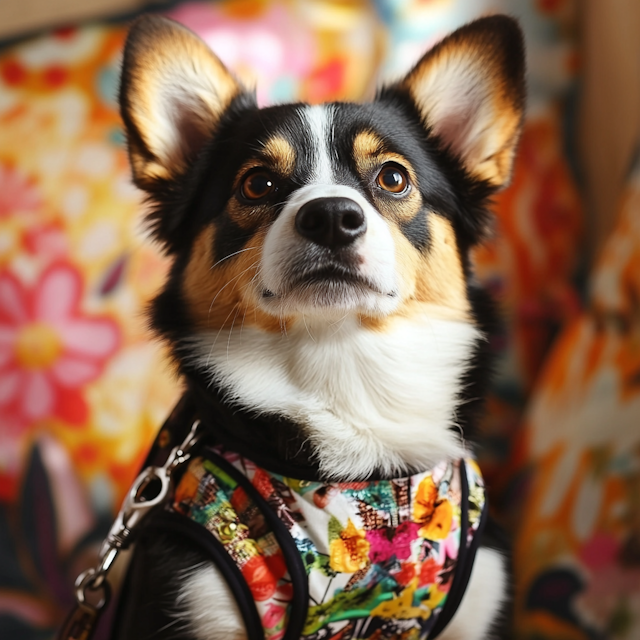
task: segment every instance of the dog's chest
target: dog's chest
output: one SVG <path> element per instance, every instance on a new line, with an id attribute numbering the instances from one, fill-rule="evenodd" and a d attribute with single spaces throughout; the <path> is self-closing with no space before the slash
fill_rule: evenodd
<path id="1" fill-rule="evenodd" d="M 306 428 L 327 477 L 365 477 L 378 465 L 388 474 L 400 468 L 426 468 L 441 459 L 458 457 L 463 454 L 454 429 L 462 379 L 481 334 L 469 324 L 451 320 L 417 317 L 397 324 L 385 333 L 361 327 L 356 320 L 348 318 L 320 331 L 310 323 L 303 323 L 284 334 L 266 334 L 253 329 L 201 336 L 195 349 L 197 365 L 217 386 L 249 410 L 286 416 Z"/>
<path id="2" fill-rule="evenodd" d="M 472 462 L 443 463 L 426 472 L 393 480 L 330 484 L 287 478 L 270 472 L 231 452 L 209 451 L 190 466 L 177 489 L 173 509 L 208 530 L 236 566 L 250 591 L 233 589 L 236 598 L 252 598 L 266 638 L 292 637 L 313 640 L 347 632 L 358 638 L 383 637 L 427 637 L 444 610 L 457 572 L 465 572 L 457 563 L 462 558 L 461 543 L 466 547 L 478 531 L 484 506 L 484 489 L 476 464 Z M 245 620 L 250 638 L 256 621 Z"/>

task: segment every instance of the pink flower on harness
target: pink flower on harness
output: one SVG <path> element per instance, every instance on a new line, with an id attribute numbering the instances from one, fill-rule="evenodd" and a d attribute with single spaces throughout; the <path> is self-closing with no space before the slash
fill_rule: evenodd
<path id="1" fill-rule="evenodd" d="M 418 531 L 421 525 L 411 522 L 404 522 L 399 525 L 392 537 L 389 537 L 386 530 L 381 529 L 377 530 L 371 530 L 366 532 L 366 538 L 370 545 L 369 557 L 373 564 L 382 563 L 390 559 L 394 556 L 399 560 L 407 560 L 411 554 L 410 543 L 418 537 Z"/>

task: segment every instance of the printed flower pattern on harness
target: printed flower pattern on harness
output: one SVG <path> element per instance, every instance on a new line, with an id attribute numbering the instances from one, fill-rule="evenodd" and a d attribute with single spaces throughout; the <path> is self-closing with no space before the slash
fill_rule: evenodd
<path id="1" fill-rule="evenodd" d="M 330 543 L 330 566 L 334 571 L 344 573 L 353 573 L 368 566 L 369 562 L 368 554 L 369 554 L 370 543 L 365 538 L 365 531 L 355 527 L 351 519 L 348 519 L 346 527 Z"/>
<path id="2" fill-rule="evenodd" d="M 448 499 L 439 497 L 438 488 L 435 484 L 432 477 L 429 476 L 422 481 L 419 486 L 414 507 L 414 520 L 422 525 L 419 534 L 427 538 L 434 539 L 442 539 L 446 538 L 451 527 L 453 512 L 452 505 Z"/>
<path id="3" fill-rule="evenodd" d="M 426 638 L 445 605 L 455 572 L 460 542 L 469 543 L 480 523 L 484 502 L 484 487 L 478 468 L 473 462 L 442 464 L 432 470 L 403 479 L 329 485 L 284 477 L 256 466 L 253 462 L 219 448 L 192 463 L 182 479 L 175 496 L 174 509 L 206 527 L 220 541 L 240 569 L 254 597 L 267 638 L 276 640 L 282 636 L 291 613 L 294 584 L 286 567 L 292 556 L 286 556 L 251 493 L 263 499 L 288 531 L 295 544 L 300 562 L 307 576 L 309 588 L 308 613 L 301 636 L 304 640 L 390 638 Z M 460 464 L 464 464 L 470 490 L 467 505 L 469 530 L 461 531 Z M 245 490 L 222 467 L 222 461 L 231 465 L 252 484 Z M 238 553 L 238 545 L 252 552 L 246 557 Z"/>

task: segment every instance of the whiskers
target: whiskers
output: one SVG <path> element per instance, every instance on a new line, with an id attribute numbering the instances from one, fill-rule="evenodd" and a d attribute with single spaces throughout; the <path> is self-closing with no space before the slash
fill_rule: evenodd
<path id="1" fill-rule="evenodd" d="M 212 300 L 209 307 L 208 318 L 210 320 L 213 307 L 216 301 L 222 292 L 231 284 L 236 281 L 240 278 L 246 273 L 252 270 L 252 269 L 256 269 L 256 275 L 251 279 L 250 283 L 254 282 L 256 277 L 260 270 L 259 265 L 260 259 L 256 260 L 248 267 L 228 280 L 218 291 Z M 234 287 L 231 291 L 235 291 L 235 285 Z"/>
<path id="2" fill-rule="evenodd" d="M 243 289 L 253 284 L 260 275 L 259 258 L 251 263 L 248 267 L 228 280 L 218 291 L 210 303 L 208 315 L 208 322 L 211 322 L 211 315 L 215 304 L 222 292 L 228 287 L 233 284 L 231 292 L 235 291 L 241 277 L 248 272 L 255 269 L 256 272 Z M 227 346 L 227 358 L 228 360 L 232 333 L 237 319 L 244 301 L 240 298 L 231 308 L 228 314 L 220 325 L 215 337 L 212 342 L 207 360 L 207 366 L 208 368 L 217 341 L 225 328 L 230 317 L 235 313 L 229 331 Z M 244 325 L 247 311 L 246 304 L 242 320 L 241 329 Z M 243 251 L 239 251 L 231 255 L 236 255 Z M 251 247 L 244 250 L 256 249 Z"/>
<path id="3" fill-rule="evenodd" d="M 225 261 L 235 256 L 250 250 L 258 250 L 259 247 L 248 247 L 232 253 L 226 256 L 219 260 L 209 268 L 212 270 L 220 264 Z"/>

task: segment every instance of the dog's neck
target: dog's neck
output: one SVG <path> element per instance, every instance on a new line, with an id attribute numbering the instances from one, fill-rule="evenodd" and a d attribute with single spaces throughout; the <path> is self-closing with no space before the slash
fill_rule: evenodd
<path id="1" fill-rule="evenodd" d="M 308 318 L 289 327 L 286 332 L 274 334 L 247 328 L 202 335 L 181 347 L 189 354 L 190 366 L 208 379 L 208 383 L 223 394 L 224 401 L 241 407 L 251 414 L 284 419 L 300 428 L 300 440 L 316 462 L 321 476 L 326 479 L 355 480 L 377 475 L 390 477 L 431 466 L 439 461 L 464 456 L 464 444 L 457 422 L 457 410 L 461 401 L 461 386 L 481 335 L 470 323 L 431 317 L 426 315 L 408 320 L 399 318 L 383 330 L 362 327 L 356 318 L 348 317 L 334 323 Z"/>

